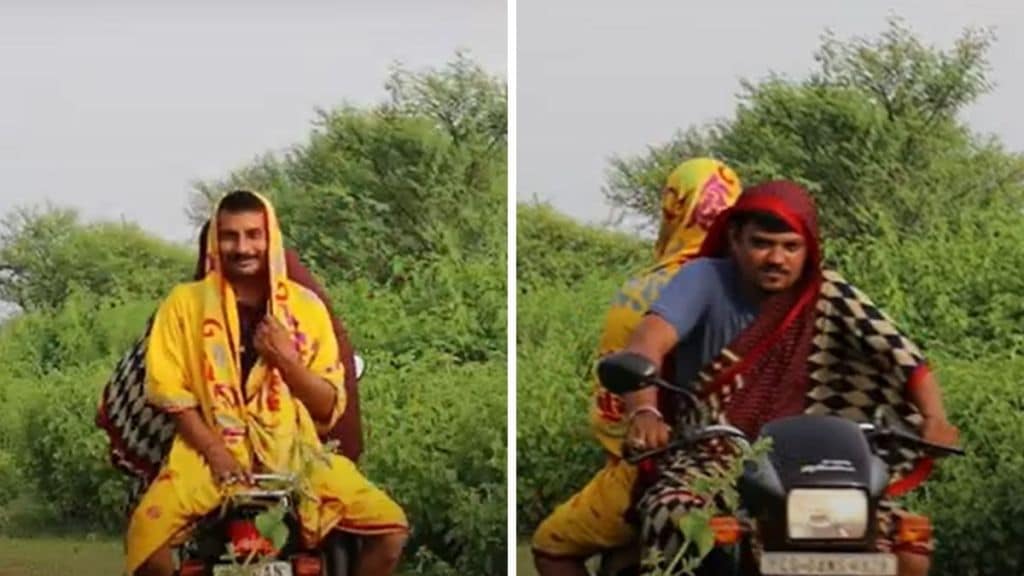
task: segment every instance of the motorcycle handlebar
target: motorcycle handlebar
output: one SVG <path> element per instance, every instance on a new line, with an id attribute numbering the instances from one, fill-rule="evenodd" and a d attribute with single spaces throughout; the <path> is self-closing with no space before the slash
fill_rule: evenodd
<path id="1" fill-rule="evenodd" d="M 686 401 L 690 404 L 690 407 L 695 407 L 699 405 L 699 400 L 694 392 L 688 388 L 686 388 L 674 385 L 659 377 L 653 377 L 648 380 L 650 384 L 676 394 L 683 396 Z"/>
<path id="2" fill-rule="evenodd" d="M 699 429 L 692 433 L 670 442 L 666 446 L 648 451 L 636 453 L 630 453 L 627 443 L 623 456 L 628 463 L 635 464 L 652 457 L 668 451 L 696 444 L 705 441 L 717 438 L 726 438 L 741 445 L 745 450 L 750 447 L 749 441 L 744 433 L 735 427 L 726 425 L 711 425 Z"/>
<path id="3" fill-rule="evenodd" d="M 861 424 L 860 427 L 869 440 L 876 442 L 879 440 L 895 440 L 906 445 L 923 449 L 928 452 L 938 456 L 947 456 L 952 455 L 963 456 L 965 452 L 962 447 L 949 446 L 932 443 L 925 440 L 914 434 L 892 427 L 881 428 L 872 424 Z"/>
<path id="4" fill-rule="evenodd" d="M 749 440 L 743 432 L 733 426 L 723 425 L 711 425 L 699 429 L 669 443 L 664 447 L 637 453 L 630 453 L 627 443 L 623 456 L 625 460 L 632 465 L 670 450 L 684 447 L 715 438 L 726 437 L 747 449 L 751 446 Z M 937 456 L 964 455 L 965 451 L 960 447 L 945 446 L 926 441 L 915 435 L 893 428 L 880 428 L 872 424 L 861 424 L 860 428 L 868 439 L 873 442 L 886 439 L 894 439 L 903 443 L 921 448 Z"/>

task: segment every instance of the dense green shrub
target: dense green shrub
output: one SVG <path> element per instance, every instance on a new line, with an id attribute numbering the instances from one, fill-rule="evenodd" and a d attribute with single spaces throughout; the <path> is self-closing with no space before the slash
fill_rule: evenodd
<path id="1" fill-rule="evenodd" d="M 363 388 L 368 444 L 364 467 L 371 478 L 385 486 L 405 508 L 413 524 L 413 546 L 424 546 L 462 574 L 499 574 L 506 563 L 506 468 L 505 453 L 507 397 L 504 363 L 470 364 L 457 365 L 436 354 L 411 363 L 389 355 L 370 352 L 367 376 Z"/>
<path id="2" fill-rule="evenodd" d="M 589 431 L 587 418 L 591 368 L 595 357 L 597 340 L 607 305 L 618 286 L 615 281 L 591 275 L 576 282 L 570 287 L 558 284 L 534 287 L 519 296 L 517 302 L 517 517 L 519 530 L 531 528 L 557 504 L 583 485 L 601 464 L 601 451 Z"/>
<path id="3" fill-rule="evenodd" d="M 107 436 L 94 425 L 95 407 L 103 384 L 109 376 L 109 366 L 105 361 L 74 368 L 48 377 L 46 384 L 24 407 L 23 450 L 21 460 L 23 474 L 63 528 L 69 525 L 115 530 L 121 527 L 126 493 L 122 475 L 110 466 L 107 460 Z"/>
<path id="4" fill-rule="evenodd" d="M 911 509 L 930 515 L 935 525 L 937 544 L 933 573 L 942 576 L 966 575 L 991 576 L 1020 573 L 1024 567 L 1024 505 L 1019 497 L 1024 474 L 1024 457 L 1019 448 L 1024 442 L 1024 389 L 1021 385 L 1024 363 L 1020 358 L 987 359 L 978 361 L 946 360 L 939 358 L 936 363 L 945 394 L 951 420 L 960 427 L 967 455 L 942 461 L 932 479 L 912 495 Z"/>

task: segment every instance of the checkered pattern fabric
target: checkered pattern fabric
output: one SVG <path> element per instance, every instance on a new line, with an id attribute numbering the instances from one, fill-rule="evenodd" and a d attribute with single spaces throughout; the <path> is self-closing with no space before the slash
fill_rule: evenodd
<path id="1" fill-rule="evenodd" d="M 871 422 L 879 406 L 889 406 L 910 426 L 917 429 L 923 421 L 916 408 L 904 397 L 904 388 L 914 370 L 925 362 L 924 355 L 898 329 L 892 321 L 863 294 L 834 271 L 825 271 L 816 311 L 814 336 L 806 370 L 810 381 L 807 392 L 805 413 L 838 416 L 860 422 Z M 637 502 L 637 508 L 643 520 L 642 537 L 645 548 L 657 550 L 662 558 L 671 558 L 681 544 L 678 521 L 690 509 L 701 504 L 690 491 L 694 478 L 720 470 L 722 451 L 701 449 L 670 453 L 658 460 L 658 479 L 648 487 Z M 723 411 L 731 396 L 742 393 L 744 379 L 739 377 L 707 398 L 701 412 L 683 414 L 674 427 L 677 431 L 700 424 L 725 423 Z M 921 455 L 911 450 L 880 454 L 890 465 L 894 480 L 909 472 Z M 699 389 L 711 382 L 715 375 L 741 360 L 733 351 L 726 350 L 699 375 L 694 385 Z M 880 546 L 891 545 L 893 526 L 890 516 L 903 512 L 896 502 L 886 498 L 880 518 Z"/>
<path id="2" fill-rule="evenodd" d="M 175 431 L 174 422 L 168 415 L 146 402 L 145 385 L 145 361 L 146 347 L 153 320 L 151 316 L 143 334 L 119 361 L 112 376 L 104 388 L 97 417 L 97 424 L 106 431 L 110 442 L 109 455 L 112 464 L 129 476 L 129 509 L 157 474 L 169 452 Z"/>
<path id="3" fill-rule="evenodd" d="M 878 406 L 890 406 L 913 430 L 920 427 L 923 419 L 914 405 L 905 398 L 905 386 L 914 370 L 926 362 L 918 348 L 901 333 L 891 319 L 871 302 L 869 298 L 833 271 L 826 271 L 817 308 L 816 332 L 807 367 L 812 384 L 807 393 L 807 413 L 840 416 L 859 422 L 871 422 Z M 909 471 L 921 454 L 910 450 L 901 450 L 899 454 L 882 454 L 898 476 Z"/>

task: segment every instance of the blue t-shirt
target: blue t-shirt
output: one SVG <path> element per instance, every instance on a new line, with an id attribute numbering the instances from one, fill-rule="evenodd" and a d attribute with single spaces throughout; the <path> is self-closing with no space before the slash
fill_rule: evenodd
<path id="1" fill-rule="evenodd" d="M 662 291 L 658 299 L 650 308 L 649 313 L 656 314 L 674 327 L 680 340 L 675 349 L 675 380 L 678 385 L 691 384 L 701 370 L 719 355 L 757 316 L 759 308 L 741 295 L 737 268 L 730 259 L 697 258 L 683 266 Z"/>

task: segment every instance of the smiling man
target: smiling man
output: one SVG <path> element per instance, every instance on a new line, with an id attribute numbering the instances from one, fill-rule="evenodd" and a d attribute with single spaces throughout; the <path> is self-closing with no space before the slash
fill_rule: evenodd
<path id="1" fill-rule="evenodd" d="M 327 310 L 314 293 L 288 278 L 283 243 L 271 204 L 253 192 L 239 191 L 224 196 L 214 212 L 207 245 L 206 274 L 201 280 L 177 286 L 161 306 L 155 318 L 146 355 L 147 395 L 149 402 L 173 416 L 177 430 L 166 463 L 132 514 L 126 537 L 127 569 L 130 574 L 172 575 L 171 542 L 220 505 L 229 492 L 246 484 L 253 473 L 299 473 L 305 464 L 295 446 L 300 442 L 314 449 L 322 448 L 318 435 L 334 425 L 345 408 L 344 373 Z M 361 475 L 350 460 L 332 453 L 325 462 L 314 461 L 309 480 L 317 499 L 303 498 L 299 504 L 302 541 L 308 546 L 316 545 L 333 529 L 363 536 L 356 575 L 385 576 L 394 572 L 408 531 L 403 509 Z"/>
<path id="2" fill-rule="evenodd" d="M 870 300 L 834 272 L 823 268 L 815 203 L 805 190 L 791 182 L 778 180 L 746 189 L 735 206 L 722 213 L 709 231 L 698 258 L 683 266 L 668 284 L 632 336 L 626 350 L 644 356 L 659 367 L 665 355 L 673 354 L 675 384 L 695 388 L 704 403 L 704 423 L 729 423 L 753 438 L 768 421 L 803 413 L 828 414 L 864 421 L 881 405 L 899 405 L 898 413 L 911 416 L 926 441 L 953 446 L 959 431 L 947 421 L 937 381 L 929 371 L 923 355 Z M 672 559 L 681 545 L 679 520 L 702 501 L 691 492 L 697 476 L 710 474 L 722 464 L 723 452 L 703 446 L 675 451 L 658 460 L 657 478 L 647 487 L 637 506 L 643 518 L 642 540 L 647 551 Z M 638 452 L 663 447 L 682 419 L 698 418 L 692 411 L 668 423 L 659 410 L 657 389 L 650 387 L 624 395 L 629 424 L 627 443 Z M 893 500 L 885 500 L 879 519 L 878 548 L 896 552 L 901 576 L 920 576 L 928 572 L 931 542 L 906 544 L 897 541 L 895 517 L 903 513 Z M 925 474 L 901 475 L 887 493 L 895 497 L 920 482 Z"/>

